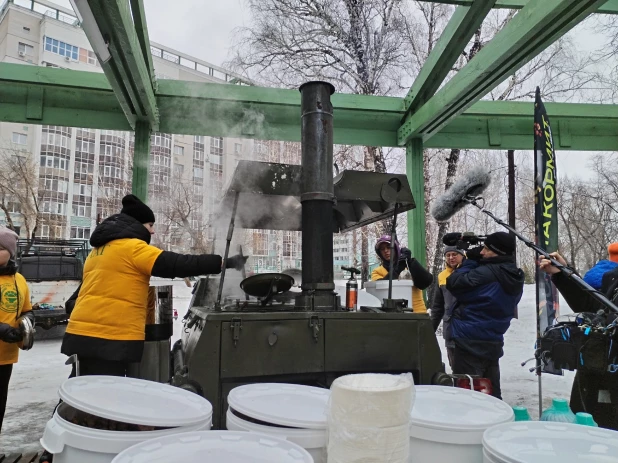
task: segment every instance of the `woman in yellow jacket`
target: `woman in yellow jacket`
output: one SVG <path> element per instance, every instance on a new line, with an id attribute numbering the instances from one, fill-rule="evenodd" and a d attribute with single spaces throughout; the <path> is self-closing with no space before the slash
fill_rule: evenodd
<path id="1" fill-rule="evenodd" d="M 122 201 L 123 207 L 120 213 L 111 216 L 98 225 L 89 240 L 93 248 L 85 262 L 82 283 L 76 292 L 74 308 L 67 304 L 70 314 L 70 318 L 60 351 L 67 356 L 78 355 L 81 375 L 101 375 L 126 376 L 129 363 L 141 361 L 144 346 L 149 284 L 151 276 L 166 278 L 176 278 L 220 273 L 223 259 L 218 255 L 185 255 L 161 250 L 149 244 L 154 230 L 155 217 L 153 211 L 134 195 L 126 195 Z M 245 265 L 246 257 L 234 256 L 227 259 L 226 267 L 240 269 Z"/>
<path id="2" fill-rule="evenodd" d="M 400 249 L 399 243 L 395 240 L 394 247 L 394 269 L 393 280 L 397 280 L 402 272 L 407 268 L 411 275 L 413 283 L 412 292 L 412 307 L 414 312 L 426 313 L 427 311 L 423 296 L 422 291 L 430 286 L 433 281 L 433 275 L 429 272 L 411 255 L 411 251 L 405 247 Z M 389 279 L 389 274 L 391 251 L 390 249 L 391 239 L 390 235 L 383 235 L 377 241 L 375 245 L 375 252 L 383 264 L 373 270 L 371 277 L 372 281 Z"/>
<path id="3" fill-rule="evenodd" d="M 0 227 L 0 432 L 6 408 L 9 381 L 12 373 L 13 364 L 17 363 L 19 351 L 18 343 L 22 340 L 22 334 L 19 327 L 21 317 L 27 317 L 34 323 L 29 291 L 25 278 L 16 271 L 15 259 L 18 237 L 16 233 L 6 227 Z"/>

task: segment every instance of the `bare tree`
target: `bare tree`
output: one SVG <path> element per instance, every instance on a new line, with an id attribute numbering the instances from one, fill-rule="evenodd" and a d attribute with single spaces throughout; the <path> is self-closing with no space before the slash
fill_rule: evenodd
<path id="1" fill-rule="evenodd" d="M 32 241 L 43 221 L 40 207 L 41 199 L 39 193 L 37 164 L 31 155 L 13 146 L 0 149 L 0 208 L 4 213 L 9 228 L 16 230 L 15 218 L 19 218 L 26 232 L 26 236 Z"/>

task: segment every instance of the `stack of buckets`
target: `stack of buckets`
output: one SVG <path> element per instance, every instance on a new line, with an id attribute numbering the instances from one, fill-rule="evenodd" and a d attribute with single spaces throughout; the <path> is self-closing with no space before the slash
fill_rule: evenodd
<path id="1" fill-rule="evenodd" d="M 362 461 L 375 461 L 393 463 L 407 463 L 410 452 L 410 411 L 414 402 L 415 392 L 413 380 L 411 374 L 400 375 L 376 374 L 359 374 L 340 377 L 332 383 L 328 417 L 328 463 L 348 463 Z"/>

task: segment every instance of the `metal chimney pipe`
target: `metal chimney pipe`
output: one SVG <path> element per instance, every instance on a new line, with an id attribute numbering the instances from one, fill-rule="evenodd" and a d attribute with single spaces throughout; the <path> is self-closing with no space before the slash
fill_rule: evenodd
<path id="1" fill-rule="evenodd" d="M 334 291 L 333 250 L 333 206 L 334 202 L 333 183 L 333 109 L 330 98 L 336 89 L 330 83 L 317 81 L 305 83 L 300 87 L 301 97 L 301 119 L 302 165 L 301 188 L 302 220 L 302 294 L 297 298 L 296 306 L 305 310 L 338 310 L 339 306 Z"/>

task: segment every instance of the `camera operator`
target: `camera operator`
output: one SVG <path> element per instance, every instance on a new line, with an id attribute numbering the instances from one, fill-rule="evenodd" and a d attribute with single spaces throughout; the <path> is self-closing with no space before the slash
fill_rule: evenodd
<path id="1" fill-rule="evenodd" d="M 586 412 L 591 414 L 600 427 L 618 430 L 618 373 L 598 373 L 593 371 L 578 369 L 576 373 L 571 392 L 570 405 L 573 412 Z M 551 275 L 553 282 L 574 312 L 592 312 L 605 311 L 604 306 L 590 295 L 585 289 L 571 283 L 568 277 L 564 275 L 560 269 L 552 265 L 551 261 L 547 259 L 542 259 L 540 265 L 541 270 Z M 618 304 L 618 267 L 603 273 L 601 281 L 600 291 L 615 304 Z M 552 257 L 564 266 L 569 266 L 564 258 L 557 253 L 551 253 Z M 604 317 L 607 325 L 616 319 L 616 315 L 606 313 Z M 613 243 L 610 247 L 610 260 L 612 251 Z M 598 355 L 604 355 L 603 351 Z"/>
<path id="2" fill-rule="evenodd" d="M 455 298 L 449 330 L 445 335 L 454 342 L 453 373 L 473 375 L 488 378 L 492 383 L 492 395 L 501 399 L 499 360 L 503 354 L 504 334 L 508 329 L 523 292 L 524 272 L 516 266 L 514 257 L 515 245 L 514 237 L 504 232 L 497 232 L 486 237 L 484 246 L 471 249 L 467 252 L 467 258 L 446 280 L 446 288 Z"/>

